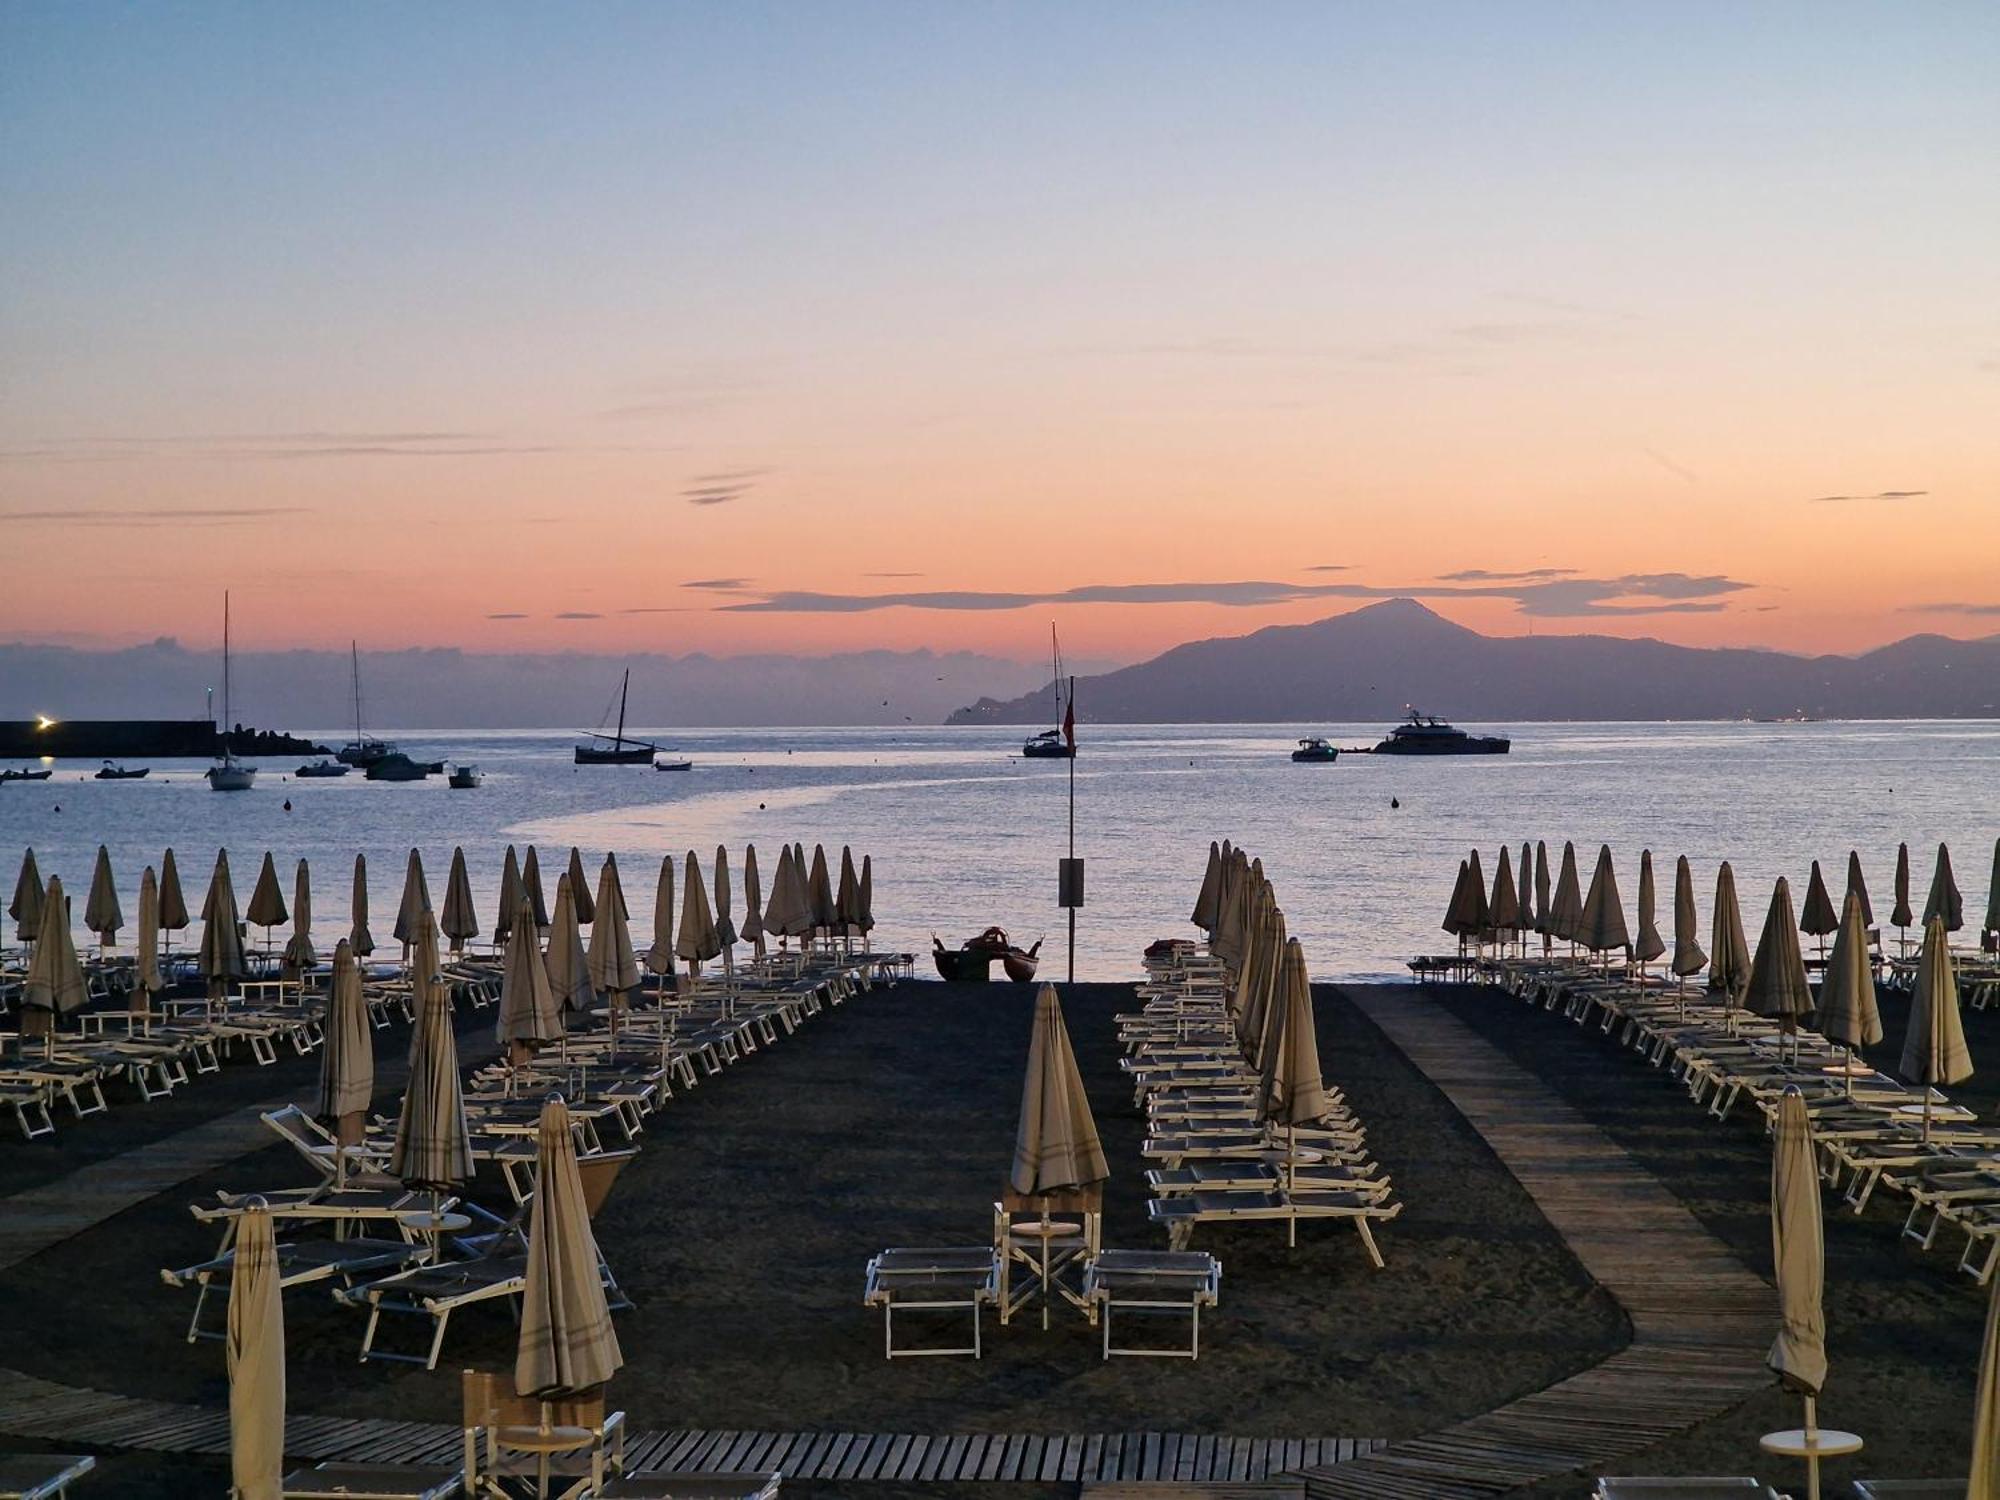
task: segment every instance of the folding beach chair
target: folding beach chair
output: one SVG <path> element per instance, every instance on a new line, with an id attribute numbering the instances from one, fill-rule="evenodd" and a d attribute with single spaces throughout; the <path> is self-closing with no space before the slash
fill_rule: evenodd
<path id="1" fill-rule="evenodd" d="M 508 1493 L 502 1482 L 511 1478 L 532 1478 L 535 1496 L 564 1500 L 601 1493 L 609 1478 L 624 1471 L 625 1413 L 605 1411 L 604 1389 L 547 1399 L 516 1394 L 512 1373 L 464 1369 L 461 1375 L 465 1486 L 471 1494 Z M 573 1480 L 563 1488 L 551 1491 L 552 1482 Z"/>
<path id="2" fill-rule="evenodd" d="M 1048 1328 L 1051 1293 L 1083 1311 L 1094 1325 L 1096 1308 L 1084 1299 L 1081 1284 L 1082 1267 L 1099 1252 L 1102 1234 L 1102 1184 L 1038 1194 L 1021 1194 L 1008 1186 L 994 1205 L 994 1251 L 1000 1261 L 999 1306 L 1003 1326 L 1023 1307 L 1040 1299 L 1043 1329 Z"/>

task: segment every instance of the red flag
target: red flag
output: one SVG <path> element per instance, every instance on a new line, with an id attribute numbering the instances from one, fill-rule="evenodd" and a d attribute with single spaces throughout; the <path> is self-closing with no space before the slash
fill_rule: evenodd
<path id="1" fill-rule="evenodd" d="M 1073 686 L 1065 711 L 1062 727 L 1063 734 L 1072 755 L 1076 747 L 1076 740 L 1073 691 Z"/>

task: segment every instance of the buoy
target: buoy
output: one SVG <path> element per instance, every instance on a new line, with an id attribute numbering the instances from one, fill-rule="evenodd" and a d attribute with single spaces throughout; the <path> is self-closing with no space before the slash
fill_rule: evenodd
<path id="1" fill-rule="evenodd" d="M 283 810 L 289 813 L 292 809 L 292 805 L 289 798 L 282 803 Z"/>
<path id="2" fill-rule="evenodd" d="M 1391 805 L 1392 809 L 1400 809 L 1400 800 L 1392 796 Z"/>

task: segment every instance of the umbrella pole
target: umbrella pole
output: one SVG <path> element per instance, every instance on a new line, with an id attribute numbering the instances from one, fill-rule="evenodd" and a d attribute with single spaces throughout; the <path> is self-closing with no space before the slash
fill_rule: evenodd
<path id="1" fill-rule="evenodd" d="M 1808 1477 L 1807 1500 L 1820 1500 L 1818 1457 L 1818 1433 L 1816 1417 L 1816 1402 L 1814 1396 L 1808 1394 L 1803 1397 L 1804 1409 L 1804 1431 Z"/>

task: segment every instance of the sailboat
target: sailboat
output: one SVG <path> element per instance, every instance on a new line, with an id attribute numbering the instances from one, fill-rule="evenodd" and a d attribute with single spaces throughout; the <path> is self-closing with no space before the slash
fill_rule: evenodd
<path id="1" fill-rule="evenodd" d="M 223 729 L 220 735 L 220 754 L 216 762 L 204 774 L 212 789 L 219 792 L 248 790 L 253 786 L 257 767 L 236 760 L 231 752 L 229 736 L 231 722 L 230 614 L 229 595 L 225 590 L 225 615 L 223 689 Z"/>
<path id="2" fill-rule="evenodd" d="M 1025 758 L 1054 758 L 1069 759 L 1074 757 L 1074 749 L 1061 729 L 1062 711 L 1061 687 L 1062 679 L 1061 661 L 1055 627 L 1052 623 L 1051 630 L 1052 660 L 1052 703 L 1058 726 L 1030 737 L 1023 743 L 1022 754 Z"/>
<path id="3" fill-rule="evenodd" d="M 629 739 L 624 734 L 627 698 L 629 690 L 629 669 L 625 670 L 620 692 L 616 733 L 607 737 L 599 731 L 585 731 L 587 737 L 600 743 L 574 746 L 574 762 L 579 765 L 608 765 L 651 764 L 659 747 L 652 742 Z"/>
<path id="4" fill-rule="evenodd" d="M 352 674 L 355 732 L 355 738 L 338 751 L 336 759 L 346 765 L 365 769 L 398 752 L 398 746 L 365 733 L 362 724 L 362 710 L 358 663 L 358 644 L 351 641 Z"/>

